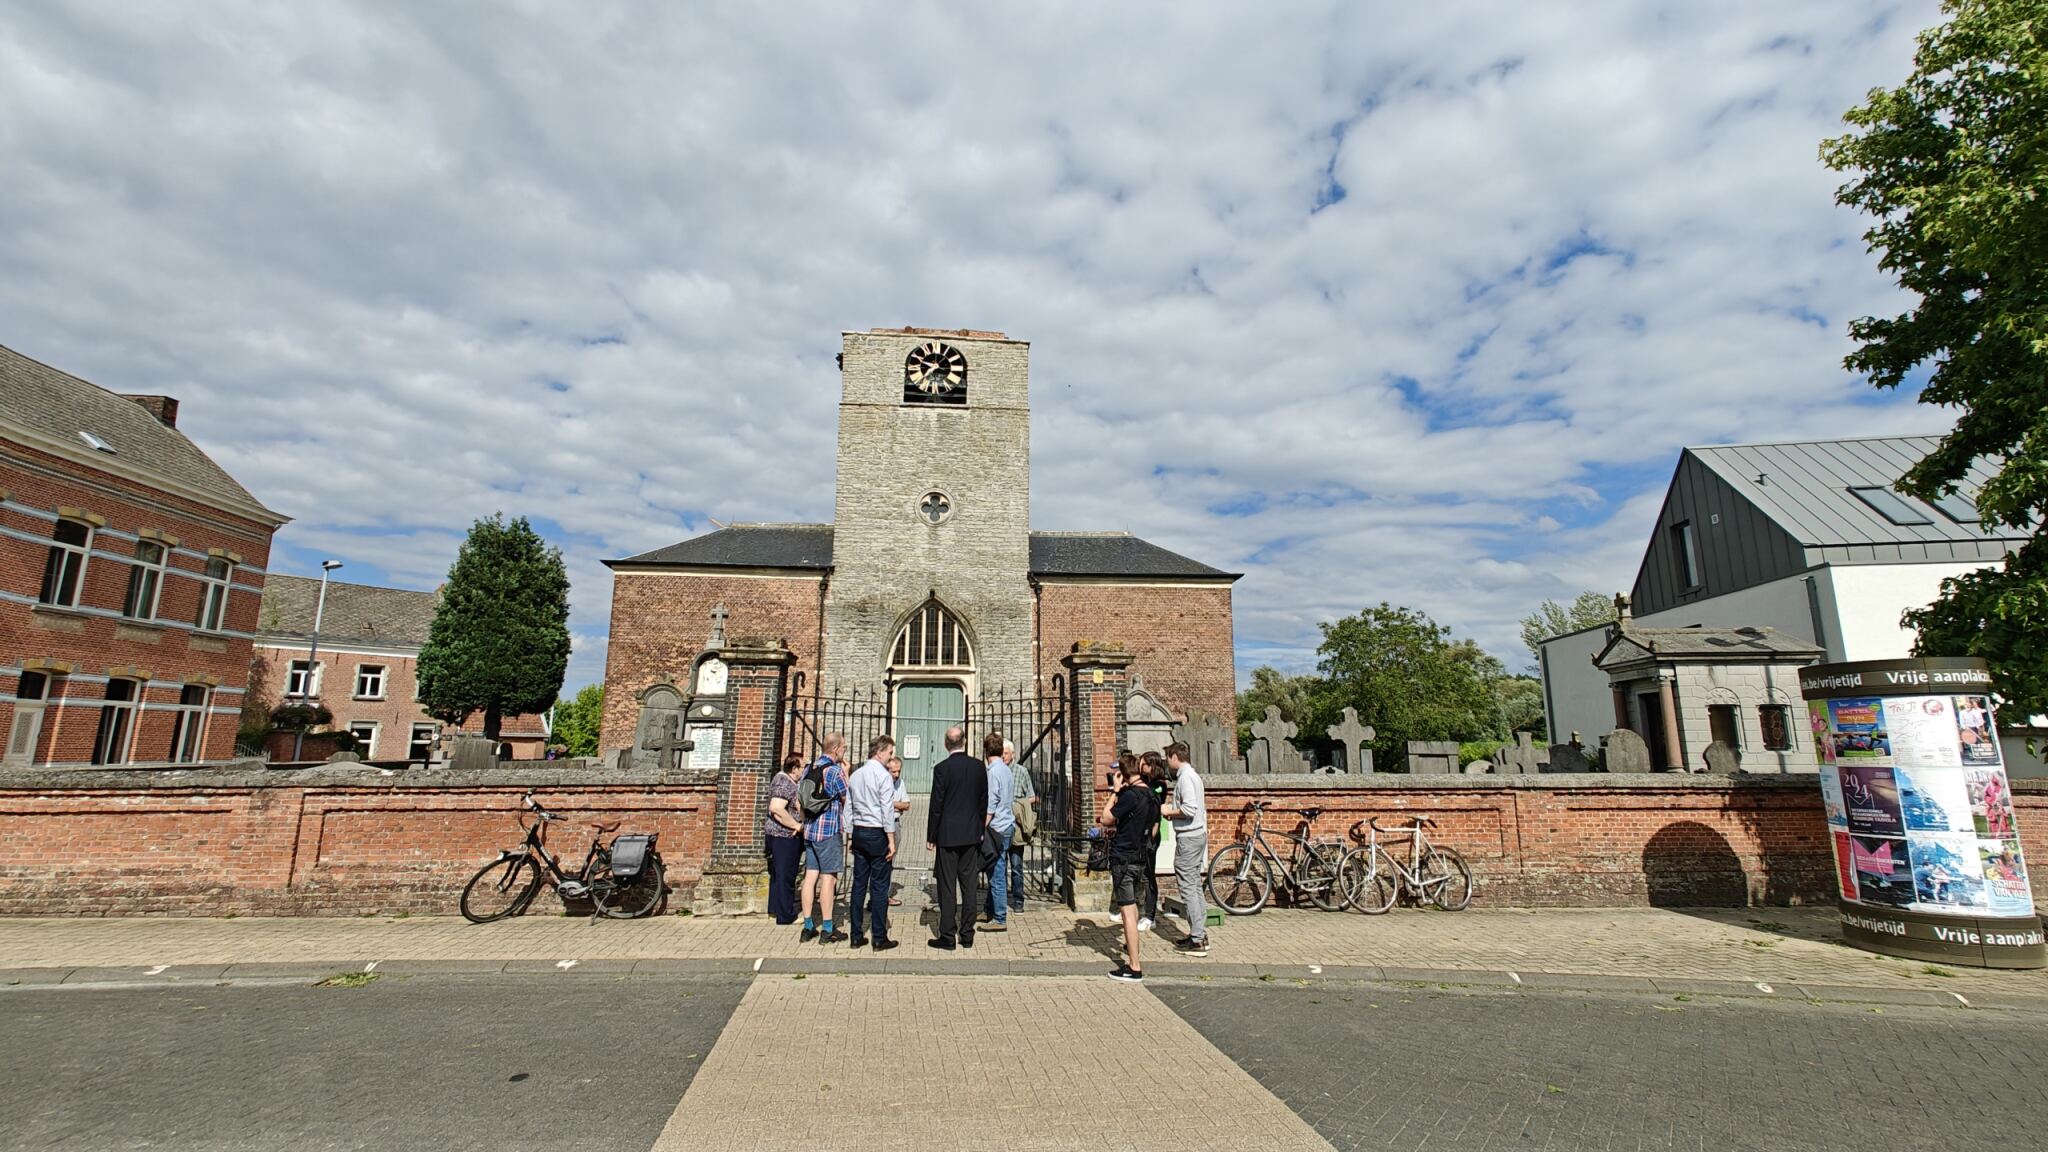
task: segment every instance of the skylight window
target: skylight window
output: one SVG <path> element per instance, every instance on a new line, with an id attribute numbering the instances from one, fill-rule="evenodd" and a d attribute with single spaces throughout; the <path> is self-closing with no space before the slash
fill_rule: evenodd
<path id="1" fill-rule="evenodd" d="M 1927 515 L 1908 503 L 1889 488 L 1877 487 L 1851 487 L 1849 491 L 1893 524 L 1903 526 L 1929 525 L 1933 522 Z"/>
<path id="2" fill-rule="evenodd" d="M 109 454 L 115 454 L 116 450 L 111 446 L 92 432 L 80 430 L 79 437 L 92 449 Z"/>
<path id="3" fill-rule="evenodd" d="M 1933 501 L 1934 506 L 1950 519 L 1961 524 L 1979 524 L 1982 518 L 1974 501 L 1957 492 L 1945 495 Z"/>

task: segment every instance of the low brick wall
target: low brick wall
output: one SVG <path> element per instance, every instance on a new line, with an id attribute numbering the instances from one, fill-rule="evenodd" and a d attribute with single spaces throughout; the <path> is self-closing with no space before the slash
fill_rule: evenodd
<path id="1" fill-rule="evenodd" d="M 1482 902 L 1496 906 L 1725 906 L 1824 903 L 1834 900 L 1833 862 L 1816 779 L 1812 775 L 1716 777 L 1701 775 L 1386 776 L 1211 777 L 1208 782 L 1211 851 L 1245 833 L 1252 801 L 1269 800 L 1266 830 L 1292 829 L 1299 821 L 1286 813 L 1319 806 L 1316 834 L 1343 838 L 1354 823 L 1375 815 L 1391 826 L 1416 813 L 1437 821 L 1431 838 L 1460 850 L 1474 870 Z M 2015 782 L 2015 806 L 2038 903 L 2048 907 L 2048 782 Z"/>
<path id="2" fill-rule="evenodd" d="M 622 821 L 626 830 L 658 832 L 676 907 L 687 907 L 709 854 L 716 789 L 710 774 L 658 775 L 508 767 L 485 773 L 398 771 L 339 765 L 289 772 L 237 769 L 204 771 L 10 772 L 0 777 L 0 914 L 95 915 L 152 913 L 293 915 L 394 911 L 453 914 L 461 888 L 477 868 L 520 840 L 519 798 L 530 787 L 546 807 L 570 819 L 552 829 L 548 847 L 578 867 L 592 834 L 580 821 Z"/>

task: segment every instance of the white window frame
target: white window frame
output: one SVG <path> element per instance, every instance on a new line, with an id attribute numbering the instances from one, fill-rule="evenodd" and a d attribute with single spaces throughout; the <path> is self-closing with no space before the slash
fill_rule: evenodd
<path id="1" fill-rule="evenodd" d="M 197 576 L 202 586 L 195 626 L 199 631 L 216 632 L 224 630 L 228 594 L 233 578 L 235 566 L 232 561 L 217 556 L 208 558 L 206 569 Z M 214 573 L 217 565 L 220 573 Z"/>
<path id="2" fill-rule="evenodd" d="M 412 754 L 415 747 L 424 745 L 418 759 L 423 762 L 431 759 L 434 742 L 440 737 L 440 726 L 434 723 L 416 722 L 410 726 L 407 752 L 408 762 L 415 758 Z M 423 741 L 422 732 L 426 733 Z"/>
<path id="3" fill-rule="evenodd" d="M 38 602 L 52 607 L 76 609 L 82 600 L 92 547 L 96 537 L 96 527 L 88 521 L 66 517 L 59 519 L 53 528 L 42 586 L 39 590 Z M 58 539 L 55 533 L 67 525 L 84 528 L 85 538 L 82 544 L 74 544 Z M 63 598 L 63 567 L 75 561 L 78 566 L 72 579 L 69 601 Z"/>
<path id="4" fill-rule="evenodd" d="M 381 728 L 380 722 L 357 720 L 348 722 L 346 729 L 358 739 L 357 753 L 365 760 L 372 759 Z M 361 732 L 367 728 L 367 738 Z"/>
<path id="5" fill-rule="evenodd" d="M 108 679 L 107 690 L 110 694 L 116 684 L 124 683 L 132 685 L 131 695 L 126 700 L 116 699 L 109 695 L 103 698 L 94 740 L 92 763 L 96 765 L 124 765 L 132 762 L 133 749 L 142 698 L 146 691 L 146 682 L 126 677 L 116 677 Z M 119 717 L 123 712 L 126 716 L 109 723 L 110 714 Z"/>
<path id="6" fill-rule="evenodd" d="M 389 666 L 381 664 L 357 664 L 355 672 L 354 699 L 381 701 L 385 699 L 389 678 Z M 365 683 L 374 675 L 376 691 L 372 692 L 365 691 Z"/>
<path id="7" fill-rule="evenodd" d="M 205 760 L 206 729 L 213 699 L 213 689 L 205 685 L 186 685 L 181 689 L 170 753 L 171 763 L 196 763 Z M 196 704 L 183 699 L 195 687 L 201 689 L 200 698 Z"/>
<path id="8" fill-rule="evenodd" d="M 123 605 L 123 613 L 131 619 L 142 621 L 154 621 L 158 615 L 163 584 L 168 566 L 169 548 L 158 540 L 138 539 L 136 546 L 136 554 L 131 566 L 131 573 L 128 592 Z M 145 550 L 156 548 L 156 556 L 153 561 L 144 559 Z M 144 603 L 138 603 L 138 592 L 146 587 L 147 591 Z"/>
<path id="9" fill-rule="evenodd" d="M 287 662 L 284 697 L 291 700 L 310 700 L 319 698 L 325 661 L 314 663 L 304 659 L 292 659 Z M 296 677 L 301 681 L 299 691 L 293 691 L 293 682 Z"/>
<path id="10" fill-rule="evenodd" d="M 39 670 L 26 670 L 19 674 L 15 694 L 12 720 L 6 743 L 0 743 L 0 759 L 27 765 L 34 763 L 51 688 L 51 675 Z M 36 696 L 23 695 L 31 677 L 35 677 Z M 28 738 L 25 749 L 14 747 L 25 734 Z"/>

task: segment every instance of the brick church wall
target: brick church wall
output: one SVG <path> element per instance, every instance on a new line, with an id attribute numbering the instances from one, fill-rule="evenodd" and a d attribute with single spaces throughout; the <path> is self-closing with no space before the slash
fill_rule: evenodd
<path id="1" fill-rule="evenodd" d="M 616 572 L 613 583 L 612 630 L 607 659 L 604 718 L 600 740 L 601 752 L 631 745 L 638 713 L 637 694 L 664 677 L 682 684 L 710 636 L 712 611 L 722 603 L 729 613 L 727 637 L 778 639 L 796 655 L 793 672 L 801 671 L 815 684 L 820 670 L 821 577 L 814 574 L 795 576 L 717 575 L 699 572 L 652 573 L 627 571 Z"/>
<path id="2" fill-rule="evenodd" d="M 1167 705 L 1194 720 L 1204 713 L 1215 714 L 1227 728 L 1233 726 L 1236 708 L 1231 589 L 1226 587 L 1047 582 L 1042 587 L 1040 672 L 1045 681 L 1060 670 L 1058 661 L 1081 640 L 1120 644 L 1134 657 L 1132 667 L 1149 691 Z"/>

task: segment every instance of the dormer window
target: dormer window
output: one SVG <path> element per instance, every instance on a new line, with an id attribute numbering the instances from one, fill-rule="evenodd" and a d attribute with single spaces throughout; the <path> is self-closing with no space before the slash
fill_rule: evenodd
<path id="1" fill-rule="evenodd" d="M 116 449 L 92 432 L 81 430 L 78 434 L 83 442 L 93 450 L 109 454 L 116 454 Z"/>

